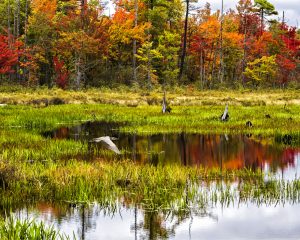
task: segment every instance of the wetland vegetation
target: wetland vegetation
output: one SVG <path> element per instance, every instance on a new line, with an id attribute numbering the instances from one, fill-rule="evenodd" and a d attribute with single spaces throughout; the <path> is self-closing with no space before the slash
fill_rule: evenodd
<path id="1" fill-rule="evenodd" d="M 296 24 L 296 3 L 279 4 L 277 9 L 269 0 L 198 1 L 161 0 L 157 1 L 131 0 L 100 1 L 94 0 L 1 0 L 0 7 L 0 239 L 14 240 L 19 239 L 119 239 L 246 239 L 300 239 L 300 96 L 300 30 L 290 24 Z"/>
<path id="2" fill-rule="evenodd" d="M 248 105 L 232 101 L 229 106 L 230 120 L 222 123 L 219 119 L 225 105 L 212 104 L 208 105 L 202 103 L 189 105 L 185 103 L 172 105 L 172 113 L 162 114 L 160 105 L 147 105 L 143 102 L 137 105 L 117 103 L 116 94 L 111 94 L 114 104 L 92 103 L 49 105 L 34 104 L 30 102 L 14 105 L 9 104 L 0 108 L 1 117 L 0 142 L 1 149 L 0 158 L 1 211 L 24 216 L 23 209 L 35 209 L 36 204 L 47 203 L 47 210 L 56 205 L 63 209 L 73 209 L 80 212 L 93 211 L 95 206 L 107 213 L 118 211 L 122 208 L 132 211 L 137 207 L 139 215 L 143 216 L 143 223 L 159 221 L 162 225 L 170 214 L 178 220 L 179 225 L 186 219 L 198 216 L 210 216 L 212 209 L 227 208 L 250 203 L 256 206 L 298 206 L 300 199 L 300 181 L 297 176 L 299 156 L 300 111 L 297 96 L 278 104 Z M 96 145 L 89 140 L 102 135 L 117 136 L 116 144 L 120 147 L 121 155 L 116 155 L 100 144 Z M 50 228 L 49 234 L 56 234 L 62 238 L 67 237 L 56 232 Z M 245 124 L 250 119 L 254 126 L 249 127 Z M 147 230 L 143 229 L 148 234 L 161 230 Z M 31 94 L 31 99 L 39 99 L 38 95 Z M 33 228 L 45 227 L 37 224 Z M 80 234 L 76 233 L 77 238 L 83 238 Z M 17 226 L 29 224 L 21 222 Z M 161 237 L 165 236 L 156 232 Z"/>

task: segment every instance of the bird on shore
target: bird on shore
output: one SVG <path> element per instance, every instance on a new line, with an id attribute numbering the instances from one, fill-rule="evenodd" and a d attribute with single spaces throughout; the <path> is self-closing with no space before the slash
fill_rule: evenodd
<path id="1" fill-rule="evenodd" d="M 105 136 L 101 137 L 95 138 L 91 141 L 89 142 L 96 142 L 96 143 L 100 142 L 104 142 L 107 146 L 108 149 L 111 150 L 117 154 L 121 154 L 120 150 L 118 148 L 112 141 L 113 140 L 117 140 L 117 138 L 112 137 L 108 136 Z"/>
<path id="2" fill-rule="evenodd" d="M 224 112 L 221 116 L 221 121 L 228 121 L 229 120 L 228 105 L 229 104 L 226 104 Z"/>

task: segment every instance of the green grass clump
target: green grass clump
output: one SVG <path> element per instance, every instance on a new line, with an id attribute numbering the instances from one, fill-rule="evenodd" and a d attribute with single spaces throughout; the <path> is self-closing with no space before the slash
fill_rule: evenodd
<path id="1" fill-rule="evenodd" d="M 0 220 L 0 240 L 13 240 L 22 239 L 39 240 L 43 239 L 44 240 L 66 240 L 72 239 L 64 234 L 59 233 L 59 231 L 55 230 L 53 226 L 48 227 L 42 222 L 37 223 L 36 221 L 27 219 L 23 220 L 18 219 L 12 216 L 10 216 L 4 220 Z"/>

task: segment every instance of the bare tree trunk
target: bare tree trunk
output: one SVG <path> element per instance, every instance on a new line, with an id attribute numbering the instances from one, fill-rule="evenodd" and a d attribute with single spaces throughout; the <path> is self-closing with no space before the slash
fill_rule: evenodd
<path id="1" fill-rule="evenodd" d="M 224 82 L 223 81 L 223 74 L 224 76 L 223 72 L 224 68 L 223 57 L 223 17 L 224 7 L 223 0 L 222 0 L 221 15 L 220 33 L 220 59 L 219 74 L 218 78 L 220 83 Z"/>
<path id="2" fill-rule="evenodd" d="M 16 8 L 17 10 L 16 5 L 16 0 L 15 0 L 14 5 L 14 17 L 13 21 L 14 19 L 13 30 L 13 34 L 15 38 L 16 36 L 16 29 L 17 23 L 16 25 L 17 22 L 16 17 L 17 13 L 16 15 Z"/>
<path id="3" fill-rule="evenodd" d="M 203 68 L 203 51 L 201 48 L 200 57 L 200 85 L 202 90 L 204 88 L 203 77 L 203 71 L 204 73 Z"/>
<path id="4" fill-rule="evenodd" d="M 152 71 L 151 66 L 150 51 L 150 49 L 147 49 L 147 60 L 148 58 L 147 65 L 147 76 L 148 84 L 148 88 L 150 91 L 152 87 L 151 78 L 151 69 Z"/>
<path id="5" fill-rule="evenodd" d="M 182 77 L 184 65 L 185 58 L 186 54 L 187 38 L 188 23 L 189 7 L 189 0 L 186 0 L 186 12 L 185 19 L 184 32 L 183 45 L 181 58 L 180 65 L 179 79 L 183 78 Z"/>
<path id="6" fill-rule="evenodd" d="M 217 57 L 216 49 L 217 49 L 218 44 L 217 42 L 215 51 L 213 51 L 214 55 L 214 58 L 212 62 L 211 77 L 211 82 L 212 84 L 214 80 L 215 70 L 216 63 Z"/>
<path id="7" fill-rule="evenodd" d="M 28 13 L 28 0 L 26 0 L 25 5 L 25 17 L 24 32 L 24 50 L 26 53 L 27 43 L 27 29 Z M 28 72 L 27 69 L 24 68 L 23 75 L 23 79 L 25 82 L 26 78 Z M 26 56 L 24 61 L 27 61 Z"/>
<path id="8" fill-rule="evenodd" d="M 76 60 L 76 64 L 75 62 L 76 68 L 76 83 L 75 81 L 76 89 L 79 90 L 80 88 L 82 76 L 81 67 L 81 59 L 79 56 Z"/>
<path id="9" fill-rule="evenodd" d="M 211 71 L 209 71 L 213 69 L 213 64 L 214 48 L 214 42 L 212 42 L 210 51 L 209 55 L 209 59 L 207 72 L 207 76 L 209 79 L 209 75 Z M 212 81 L 212 78 L 211 79 Z"/>
<path id="10" fill-rule="evenodd" d="M 10 1 L 8 1 L 7 6 L 7 27 L 8 31 L 7 29 L 8 33 L 8 45 L 10 49 L 11 47 L 11 40 L 12 42 L 11 36 L 12 38 L 11 34 L 11 30 L 10 15 L 11 11 L 10 6 Z M 10 73 L 9 73 L 9 78 L 10 82 L 12 78 L 12 74 Z"/>
<path id="11" fill-rule="evenodd" d="M 244 18 L 244 35 L 243 48 L 243 52 L 242 69 L 242 83 L 245 88 L 245 77 L 244 73 L 246 66 L 246 53 L 247 55 L 246 49 L 247 33 L 247 19 L 245 15 Z"/>
<path id="12" fill-rule="evenodd" d="M 80 6 L 81 10 L 80 8 L 81 14 L 81 18 L 83 19 L 85 15 L 86 8 L 87 2 L 87 0 L 80 0 Z"/>
<path id="13" fill-rule="evenodd" d="M 205 61 L 203 64 L 203 90 L 204 88 L 206 83 L 207 77 L 206 76 L 206 72 Z"/>
<path id="14" fill-rule="evenodd" d="M 20 34 L 20 0 L 17 0 L 17 24 L 16 37 L 18 38 Z"/>
<path id="15" fill-rule="evenodd" d="M 137 83 L 137 73 L 136 60 L 137 46 L 137 42 L 135 38 L 133 40 L 133 79 L 134 83 Z M 138 0 L 135 0 L 134 3 L 134 25 L 135 29 L 137 27 L 138 11 Z"/>
<path id="16" fill-rule="evenodd" d="M 16 0 L 15 3 L 14 20 L 14 34 L 16 40 L 19 36 L 20 20 L 20 0 Z M 20 80 L 20 69 L 19 62 L 20 58 L 18 53 L 18 62 L 16 66 L 16 76 L 17 80 Z"/>
<path id="17" fill-rule="evenodd" d="M 8 42 L 10 48 L 11 46 L 11 41 L 10 43 L 11 37 L 11 32 L 10 17 L 10 1 L 8 1 L 7 6 L 7 24 L 8 38 Z"/>
<path id="18" fill-rule="evenodd" d="M 264 28 L 264 9 L 261 9 L 261 36 L 262 36 Z"/>

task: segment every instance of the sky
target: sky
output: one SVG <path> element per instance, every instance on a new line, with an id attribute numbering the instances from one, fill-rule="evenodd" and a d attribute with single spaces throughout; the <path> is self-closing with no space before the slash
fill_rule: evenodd
<path id="1" fill-rule="evenodd" d="M 298 27 L 299 29 L 300 25 L 300 0 L 269 0 L 269 2 L 273 4 L 275 7 L 276 11 L 278 11 L 279 15 L 277 16 L 271 17 L 273 18 L 282 20 L 282 14 L 284 10 L 285 12 L 285 21 L 288 25 Z M 204 6 L 208 1 L 211 5 L 212 10 L 217 11 L 215 10 L 221 9 L 221 0 L 198 0 L 197 5 L 201 7 Z M 233 8 L 234 10 L 239 0 L 224 0 L 224 11 L 226 12 L 229 8 Z M 107 14 L 113 14 L 114 10 L 113 9 L 112 1 L 108 1 L 107 12 Z"/>
<path id="2" fill-rule="evenodd" d="M 282 14 L 284 10 L 285 12 L 285 21 L 288 25 L 293 26 L 300 27 L 300 1 L 298 0 L 270 0 L 268 1 L 274 5 L 276 10 L 278 11 L 279 15 L 277 16 L 271 17 L 276 19 L 280 18 L 280 21 L 282 18 Z M 212 10 L 216 10 L 221 8 L 221 0 L 198 0 L 197 6 L 204 6 L 206 2 L 210 2 Z M 230 8 L 234 9 L 237 4 L 239 0 L 224 0 L 224 11 L 225 11 Z"/>

